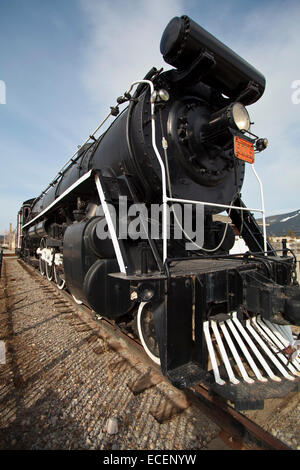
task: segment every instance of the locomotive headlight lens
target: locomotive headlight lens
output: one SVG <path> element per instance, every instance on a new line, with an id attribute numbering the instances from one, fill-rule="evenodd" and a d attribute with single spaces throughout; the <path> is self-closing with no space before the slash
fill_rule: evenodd
<path id="1" fill-rule="evenodd" d="M 244 105 L 239 102 L 235 102 L 230 104 L 230 105 L 215 112 L 211 115 L 208 124 L 202 128 L 201 137 L 201 142 L 210 142 L 219 145 L 226 145 L 232 138 L 232 134 L 231 130 L 237 130 L 241 132 L 249 131 L 250 127 L 250 117 Z"/>
<path id="2" fill-rule="evenodd" d="M 232 109 L 232 118 L 237 128 L 242 131 L 243 130 L 248 131 L 250 128 L 250 120 L 249 115 L 246 109 L 242 104 L 237 102 L 233 104 Z"/>

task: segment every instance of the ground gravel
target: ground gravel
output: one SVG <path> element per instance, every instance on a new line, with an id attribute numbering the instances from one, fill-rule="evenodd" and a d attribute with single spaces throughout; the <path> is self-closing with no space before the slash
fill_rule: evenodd
<path id="1" fill-rule="evenodd" d="M 0 338 L 6 344 L 6 364 L 0 366 L 0 449 L 160 449 L 208 449 L 211 442 L 218 441 L 219 427 L 192 405 L 163 422 L 158 422 L 154 416 L 173 401 L 172 393 L 177 393 L 173 387 L 164 382 L 135 395 L 128 386 L 147 372 L 147 368 L 138 361 L 133 365 L 117 351 L 112 348 L 87 324 L 74 311 L 74 306 L 61 298 L 55 287 L 45 281 L 41 284 L 40 277 L 29 275 L 16 259 L 6 259 L 1 284 L 3 291 L 0 301 Z M 107 433 L 107 421 L 113 418 L 117 420 L 118 432 L 114 434 Z"/>
<path id="2" fill-rule="evenodd" d="M 137 449 L 156 450 L 230 449 L 220 437 L 220 428 L 193 405 L 186 407 L 185 398 L 166 381 L 155 381 L 155 385 L 136 394 L 132 385 L 149 373 L 146 365 L 137 360 L 130 360 L 110 344 L 105 339 L 77 314 L 74 305 L 63 298 L 53 285 L 36 274 L 32 277 L 15 258 L 5 260 L 0 286 L 0 339 L 6 343 L 6 364 L 0 364 L 0 449 L 83 449 L 114 450 Z M 266 400 L 264 410 L 245 412 L 248 417 L 288 445 L 292 449 L 300 449 L 300 406 L 299 393 L 292 393 L 283 399 Z M 113 419 L 117 421 L 117 433 L 108 433 L 108 421 Z M 170 410 L 175 413 L 168 418 L 160 420 Z"/>

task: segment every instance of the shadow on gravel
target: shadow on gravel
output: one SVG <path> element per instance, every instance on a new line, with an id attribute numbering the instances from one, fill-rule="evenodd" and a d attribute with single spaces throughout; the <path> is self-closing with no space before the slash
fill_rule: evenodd
<path id="1" fill-rule="evenodd" d="M 84 428 L 80 426 L 79 422 L 74 418 L 70 417 L 70 413 L 65 413 L 70 401 L 70 397 L 66 400 L 62 400 L 55 391 L 48 389 L 32 406 L 22 410 L 22 413 L 17 413 L 16 419 L 7 427 L 0 429 L 0 450 L 25 450 L 48 449 L 69 449 L 71 440 L 76 440 L 76 448 L 81 449 L 87 449 L 91 447 L 85 443 Z"/>
<path id="2" fill-rule="evenodd" d="M 6 305 L 6 332 L 8 339 L 8 361 L 7 366 L 12 373 L 10 386 L 7 393 L 0 398 L 0 450 L 71 449 L 107 449 L 116 450 L 125 444 L 128 449 L 173 449 L 200 448 L 217 433 L 218 429 L 199 413 L 190 409 L 191 404 L 187 396 L 167 384 L 163 384 L 161 376 L 142 366 L 141 360 L 136 359 L 132 365 L 113 342 L 108 343 L 99 333 L 74 314 L 65 316 L 65 319 L 79 336 L 79 341 L 71 346 L 66 342 L 65 347 L 46 358 L 46 363 L 35 362 L 33 357 L 29 356 L 33 366 L 32 373 L 26 379 L 23 371 L 24 365 L 19 357 L 22 333 L 29 332 L 34 337 L 39 334 L 34 330 L 51 319 L 45 319 L 26 327 L 16 335 L 12 314 L 13 305 L 9 307 L 8 294 L 5 289 Z M 118 417 L 119 433 L 110 437 L 104 430 L 107 419 L 114 416 Z M 7 287 L 7 278 L 3 284 Z M 75 363 L 76 367 L 69 366 Z"/>

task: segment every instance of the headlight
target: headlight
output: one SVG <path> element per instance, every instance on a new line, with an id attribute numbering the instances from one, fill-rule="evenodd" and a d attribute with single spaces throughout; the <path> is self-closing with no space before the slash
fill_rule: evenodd
<path id="1" fill-rule="evenodd" d="M 244 105 L 239 102 L 234 102 L 228 106 L 214 113 L 210 116 L 210 120 L 207 125 L 203 127 L 201 134 L 201 142 L 212 142 L 223 146 L 233 136 L 229 129 L 237 130 L 241 132 L 249 131 L 250 127 L 250 117 Z"/>
<path id="2" fill-rule="evenodd" d="M 240 103 L 237 102 L 232 105 L 232 111 L 231 109 L 232 114 L 232 118 L 236 126 L 240 131 L 245 130 L 243 131 L 248 131 L 250 128 L 250 120 L 249 115 L 245 107 L 245 106 Z"/>

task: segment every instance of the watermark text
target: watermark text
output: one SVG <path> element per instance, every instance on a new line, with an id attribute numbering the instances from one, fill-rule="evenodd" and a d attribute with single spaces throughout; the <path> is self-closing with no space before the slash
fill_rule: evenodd
<path id="1" fill-rule="evenodd" d="M 291 88 L 295 90 L 292 94 L 291 97 L 291 99 L 293 104 L 300 104 L 300 80 L 294 80 L 292 83 Z"/>
<path id="2" fill-rule="evenodd" d="M 0 104 L 6 104 L 6 85 L 4 81 L 2 80 L 0 80 Z"/>
<path id="3" fill-rule="evenodd" d="M 200 205 L 184 204 L 172 204 L 166 206 L 166 220 L 165 233 L 163 233 L 163 204 L 152 204 L 148 206 L 142 203 L 128 205 L 127 196 L 120 196 L 117 211 L 114 205 L 108 203 L 108 208 L 118 239 L 125 239 L 129 238 L 133 240 L 141 239 L 145 240 L 149 238 L 156 240 L 162 239 L 163 235 L 168 239 L 184 240 L 186 250 L 196 250 L 202 248 L 204 241 L 204 207 Z M 97 215 L 103 217 L 98 223 L 96 229 L 97 236 L 100 240 L 104 240 L 110 237 L 106 219 L 101 205 L 98 209 Z"/>

